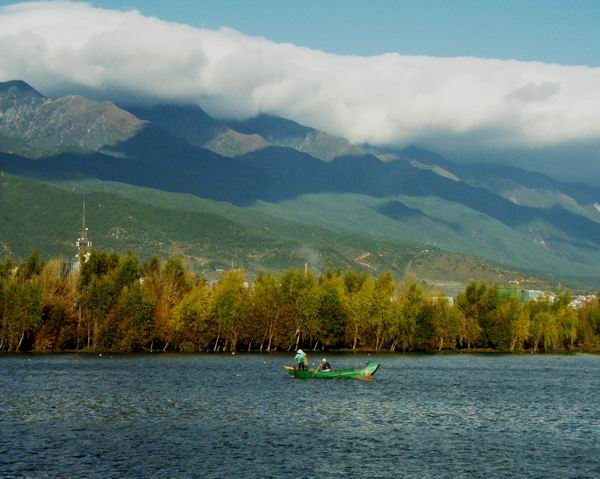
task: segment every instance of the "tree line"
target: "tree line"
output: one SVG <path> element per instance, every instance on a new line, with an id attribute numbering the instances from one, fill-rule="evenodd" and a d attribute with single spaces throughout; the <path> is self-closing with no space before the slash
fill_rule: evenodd
<path id="1" fill-rule="evenodd" d="M 431 351 L 485 349 L 504 351 L 600 350 L 600 301 L 597 297 L 577 310 L 570 307 L 571 295 L 567 292 L 559 293 L 555 300 L 522 301 L 501 295 L 496 286 L 479 282 L 471 282 L 452 304 L 443 294 L 428 291 L 417 281 L 405 278 L 397 283 L 388 272 L 376 277 L 366 273 L 328 270 L 320 274 L 294 269 L 279 273 L 261 273 L 250 283 L 242 269 L 225 272 L 219 281 L 211 282 L 196 275 L 177 257 L 163 261 L 154 257 L 143 263 L 132 253 L 121 255 L 92 250 L 81 268 L 69 271 L 69 263 L 55 257 L 44 262 L 36 252 L 16 265 L 8 258 L 0 262 L 0 351 L 105 351 L 126 352 L 163 350 L 183 352 L 290 351 L 300 347 L 308 350 L 337 349 L 380 351 Z"/>

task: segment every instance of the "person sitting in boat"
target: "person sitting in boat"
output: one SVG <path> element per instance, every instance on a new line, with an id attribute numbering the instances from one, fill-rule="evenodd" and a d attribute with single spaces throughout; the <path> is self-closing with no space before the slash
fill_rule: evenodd
<path id="1" fill-rule="evenodd" d="M 296 363 L 298 371 L 299 370 L 304 370 L 308 363 L 308 359 L 306 353 L 305 353 L 300 349 L 299 349 L 296 354 L 295 358 L 294 359 Z"/>
<path id="2" fill-rule="evenodd" d="M 324 358 L 320 361 L 319 368 L 320 369 L 318 370 L 327 372 L 332 370 L 332 366 L 331 365 L 327 360 L 328 359 Z"/>

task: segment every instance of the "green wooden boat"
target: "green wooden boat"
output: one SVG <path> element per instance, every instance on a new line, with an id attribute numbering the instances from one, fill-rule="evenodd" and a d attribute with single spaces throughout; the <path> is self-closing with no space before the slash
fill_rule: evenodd
<path id="1" fill-rule="evenodd" d="M 322 371 L 313 369 L 303 370 L 298 370 L 290 366 L 283 366 L 289 375 L 295 378 L 306 379 L 316 378 L 319 379 L 347 379 L 372 380 L 374 375 L 381 365 L 375 362 L 369 361 L 365 367 L 357 369 L 335 369 L 328 371 Z"/>

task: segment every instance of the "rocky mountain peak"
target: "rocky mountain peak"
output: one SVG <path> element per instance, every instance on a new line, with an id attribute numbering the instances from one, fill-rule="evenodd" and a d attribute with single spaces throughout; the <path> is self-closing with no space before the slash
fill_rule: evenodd
<path id="1" fill-rule="evenodd" d="M 0 121 L 3 114 L 12 109 L 26 109 L 32 107 L 37 107 L 46 101 L 46 98 L 24 81 L 18 80 L 14 80 L 6 82 L 0 82 Z"/>
<path id="2" fill-rule="evenodd" d="M 41 156 L 52 154 L 65 148 L 75 147 L 90 150 L 98 150 L 107 145 L 112 145 L 129 138 L 146 123 L 109 101 L 98 102 L 78 95 L 71 95 L 53 99 L 47 99 L 25 82 L 16 80 L 0 84 L 0 135 L 10 147 L 3 150 L 27 156 Z M 19 144 L 27 146 L 19 150 Z"/>
<path id="3" fill-rule="evenodd" d="M 3 95 L 7 93 L 18 94 L 32 94 L 44 98 L 41 94 L 30 85 L 24 81 L 20 80 L 12 80 L 5 82 L 0 82 L 0 95 Z"/>

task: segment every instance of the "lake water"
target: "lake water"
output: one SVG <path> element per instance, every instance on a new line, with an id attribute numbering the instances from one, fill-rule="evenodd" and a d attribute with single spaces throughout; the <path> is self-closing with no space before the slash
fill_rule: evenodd
<path id="1" fill-rule="evenodd" d="M 600 356 L 586 355 L 383 355 L 375 357 L 383 365 L 373 382 L 353 381 L 293 380 L 280 367 L 292 356 L 270 355 L 94 355 L 0 356 L 0 477 L 201 477 L 205 478 L 340 477 L 600 477 Z M 367 355 L 329 355 L 333 367 L 354 367 L 366 363 Z"/>

